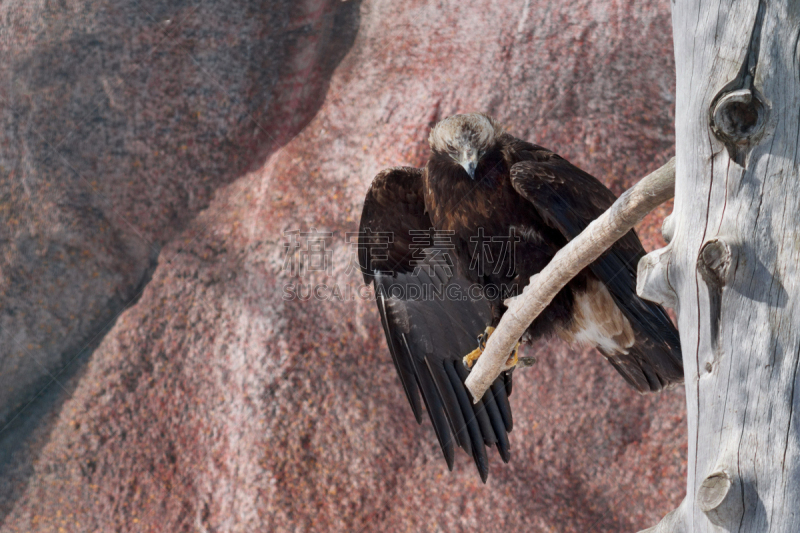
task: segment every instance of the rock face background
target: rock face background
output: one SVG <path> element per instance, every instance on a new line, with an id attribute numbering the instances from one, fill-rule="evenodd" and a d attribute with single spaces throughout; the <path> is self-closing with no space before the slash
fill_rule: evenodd
<path id="1" fill-rule="evenodd" d="M 493 458 L 489 482 L 484 487 L 465 454 L 448 473 L 430 425 L 416 426 L 392 367 L 373 302 L 359 296 L 360 281 L 345 234 L 356 230 L 363 196 L 374 174 L 386 166 L 423 164 L 430 125 L 452 113 L 482 110 L 497 116 L 512 133 L 550 147 L 603 180 L 618 193 L 673 154 L 674 71 L 668 1 L 580 1 L 561 6 L 541 0 L 408 2 L 323 0 L 252 2 L 16 1 L 0 3 L 0 247 L 0 531 L 23 531 L 634 531 L 654 524 L 684 497 L 685 434 L 682 390 L 644 397 L 632 392 L 595 351 L 579 351 L 555 341 L 529 349 L 541 362 L 516 376 L 511 465 Z M 323 268 L 301 249 L 287 264 L 287 231 L 327 233 Z M 656 247 L 663 209 L 647 219 L 639 230 L 648 250 Z M 324 283 L 318 299 L 307 291 Z"/>

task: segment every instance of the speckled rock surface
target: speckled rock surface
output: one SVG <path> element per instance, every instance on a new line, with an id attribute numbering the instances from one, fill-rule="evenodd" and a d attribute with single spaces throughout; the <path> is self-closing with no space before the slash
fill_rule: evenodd
<path id="1" fill-rule="evenodd" d="M 92 174 L 103 194 L 95 195 L 69 167 L 56 171 L 59 159 L 47 155 L 60 130 L 41 108 L 63 119 L 88 113 L 93 106 L 68 103 L 89 91 L 89 73 L 66 84 L 45 68 L 25 79 L 25 93 L 0 86 L 0 97 L 14 104 L 4 108 L 3 191 L 0 215 L 40 230 L 56 252 L 73 234 L 44 218 L 62 213 L 58 198 L 75 194 L 93 206 L 90 218 L 74 226 L 76 251 L 91 236 L 105 248 L 85 260 L 103 265 L 110 289 L 78 292 L 97 301 L 95 308 L 76 307 L 80 324 L 108 323 L 112 294 L 121 303 L 143 278 L 142 297 L 120 315 L 79 370 L 65 376 L 0 434 L 0 531 L 514 531 L 605 532 L 636 531 L 652 524 L 681 501 L 685 488 L 685 422 L 682 390 L 639 397 L 596 352 L 575 350 L 555 341 L 528 349 L 540 362 L 517 375 L 512 401 L 515 417 L 510 466 L 493 459 L 488 485 L 482 485 L 468 457 L 459 454 L 453 474 L 447 471 L 430 425 L 416 426 L 394 372 L 373 303 L 363 293 L 345 233 L 356 230 L 362 200 L 373 174 L 385 166 L 422 164 L 427 154 L 426 133 L 434 121 L 458 111 L 490 111 L 513 133 L 553 149 L 601 178 L 618 193 L 671 156 L 673 141 L 673 66 L 668 2 L 577 2 L 566 6 L 535 0 L 504 3 L 482 1 L 325 3 L 310 0 L 297 5 L 310 20 L 289 12 L 285 25 L 272 26 L 276 2 L 250 13 L 194 4 L 149 18 L 134 4 L 68 4 L 59 21 L 67 35 L 15 28 L 1 44 L 20 57 L 16 73 L 27 68 L 22 56 L 59 65 L 74 32 L 89 32 L 99 41 L 121 43 L 95 52 L 81 40 L 72 45 L 99 65 L 116 64 L 119 72 L 145 39 L 156 40 L 166 18 L 184 33 L 152 56 L 159 60 L 136 67 L 132 89 L 97 81 L 97 96 L 115 117 L 64 128 L 76 172 Z M 70 306 L 70 295 L 52 288 L 56 278 L 73 287 L 93 273 L 76 259 L 46 273 L 30 279 L 27 318 L 32 326 L 46 322 L 41 306 Z M 354 10 L 358 33 L 342 63 L 326 65 L 327 43 L 341 39 L 342 9 Z M 6 265 L 28 265 L 20 247 L 2 258 L 3 291 L 23 291 L 10 280 Z M 639 231 L 649 250 L 656 246 L 662 210 L 647 219 Z M 3 4 L 1 8 L 36 29 L 46 22 L 38 14 Z M 101 220 L 120 244 L 143 240 L 142 249 L 106 246 Z M 76 330 L 51 332 L 54 345 L 83 339 Z M 310 239 L 325 242 L 325 255 L 303 254 Z M 296 256 L 289 231 L 312 232 L 318 237 L 300 237 Z M 87 24 L 102 13 L 119 24 Z M 300 82 L 305 67 L 316 73 L 312 84 Z M 14 318 L 1 334 L 24 329 Z M 278 58 L 283 66 L 272 76 L 266 67 Z M 147 267 L 155 245 L 158 266 Z M 126 94 L 126 104 L 112 104 L 117 94 Z M 37 46 L 59 56 L 47 60 Z M 23 194 L 34 195 L 22 211 Z"/>
<path id="2" fill-rule="evenodd" d="M 312 2 L 184 2 L 174 3 L 117 1 L 3 2 L 0 8 L 0 213 L 0 425 L 6 421 L 107 330 L 108 322 L 140 294 L 156 263 L 160 249 L 183 231 L 188 221 L 208 206 L 217 188 L 235 180 L 302 129 L 319 108 L 333 69 L 352 43 L 357 27 L 358 7 L 335 0 Z"/>

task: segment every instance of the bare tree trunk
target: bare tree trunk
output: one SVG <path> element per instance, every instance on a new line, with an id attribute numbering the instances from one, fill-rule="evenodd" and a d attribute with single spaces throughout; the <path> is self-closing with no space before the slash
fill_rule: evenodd
<path id="1" fill-rule="evenodd" d="M 673 1 L 673 25 L 677 71 L 676 166 L 675 209 L 664 229 L 670 245 L 646 256 L 640 264 L 640 294 L 677 308 L 685 369 L 688 422 L 688 475 L 686 500 L 651 531 L 655 533 L 730 531 L 795 533 L 800 531 L 800 438 L 800 390 L 796 387 L 800 357 L 800 185 L 798 143 L 800 132 L 800 3 L 796 0 L 723 0 L 719 2 Z"/>

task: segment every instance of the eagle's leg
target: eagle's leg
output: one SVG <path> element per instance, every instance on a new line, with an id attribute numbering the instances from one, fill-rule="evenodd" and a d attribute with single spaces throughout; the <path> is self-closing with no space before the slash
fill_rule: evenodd
<path id="1" fill-rule="evenodd" d="M 464 365 L 470 370 L 472 367 L 482 354 L 485 349 L 488 339 L 494 331 L 495 327 L 488 326 L 482 334 L 478 335 L 478 347 L 463 358 Z M 519 360 L 518 353 L 520 342 L 518 342 L 514 348 L 506 363 L 504 370 L 509 370 L 517 365 Z"/>

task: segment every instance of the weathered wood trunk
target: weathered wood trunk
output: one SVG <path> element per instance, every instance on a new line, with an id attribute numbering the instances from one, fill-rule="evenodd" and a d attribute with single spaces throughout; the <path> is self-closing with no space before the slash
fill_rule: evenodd
<path id="1" fill-rule="evenodd" d="M 671 244 L 645 257 L 640 264 L 640 292 L 644 296 L 677 308 L 685 368 L 688 421 L 688 469 L 687 496 L 681 506 L 650 531 L 659 533 L 728 531 L 797 533 L 800 529 L 800 389 L 797 385 L 800 356 L 800 119 L 800 1 L 728 0 L 717 1 L 675 0 L 672 7 L 677 79 L 675 208 L 663 231 Z"/>

